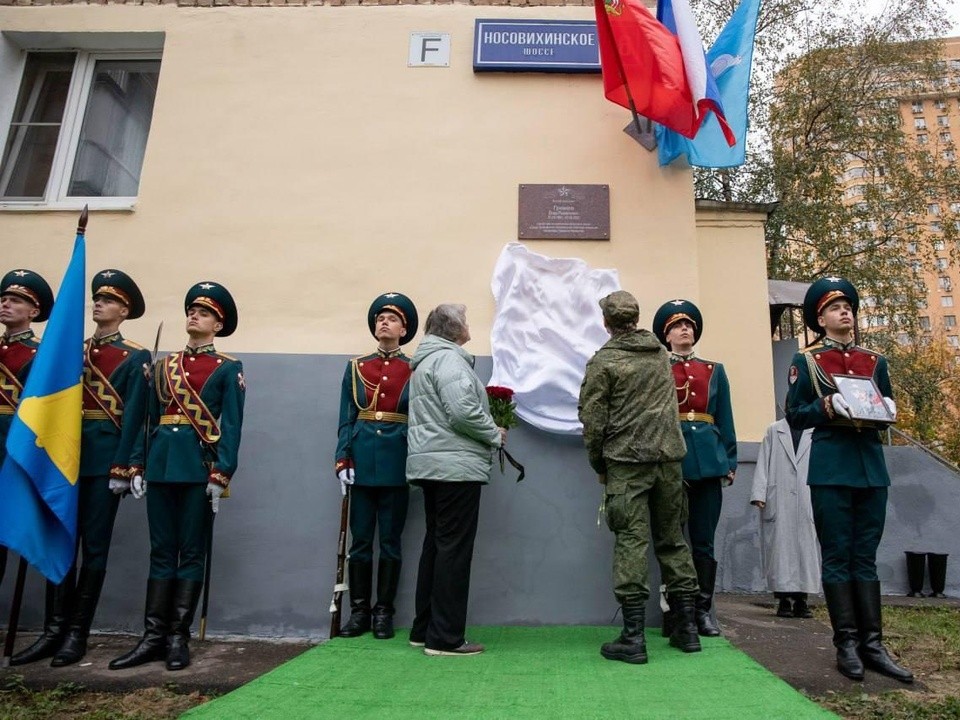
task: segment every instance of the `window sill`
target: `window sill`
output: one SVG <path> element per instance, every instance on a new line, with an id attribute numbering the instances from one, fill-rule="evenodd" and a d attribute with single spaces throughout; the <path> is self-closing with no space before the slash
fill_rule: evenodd
<path id="1" fill-rule="evenodd" d="M 53 203 L 21 201 L 0 201 L 0 212 L 21 212 L 25 213 L 38 212 L 48 212 L 81 211 L 87 206 L 90 211 L 127 212 L 135 212 L 136 198 L 76 198 Z"/>

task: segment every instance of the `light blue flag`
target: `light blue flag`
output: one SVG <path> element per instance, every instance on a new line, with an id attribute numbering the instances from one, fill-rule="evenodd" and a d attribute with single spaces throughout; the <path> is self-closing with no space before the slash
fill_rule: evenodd
<path id="1" fill-rule="evenodd" d="M 82 386 L 85 266 L 85 244 L 83 234 L 78 232 L 72 255 L 42 340 L 35 356 L 7 437 L 7 456 L 0 471 L 0 544 L 12 548 L 52 582 L 61 583 L 73 563 L 76 547 L 78 485 L 82 406 Z"/>
<path id="2" fill-rule="evenodd" d="M 707 117 L 694 139 L 688 139 L 664 127 L 656 125 L 659 165 L 666 165 L 685 153 L 689 164 L 695 166 L 717 168 L 735 167 L 744 164 L 749 89 L 754 39 L 761 0 L 743 0 L 708 52 L 706 57 L 715 77 L 726 120 L 736 137 L 736 145 L 729 147 L 717 119 L 712 113 Z"/>

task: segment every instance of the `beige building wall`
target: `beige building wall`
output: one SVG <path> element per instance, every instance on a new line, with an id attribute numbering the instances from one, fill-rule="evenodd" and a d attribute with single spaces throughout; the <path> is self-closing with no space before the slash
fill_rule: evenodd
<path id="1" fill-rule="evenodd" d="M 529 241 L 530 250 L 558 257 L 578 257 L 595 267 L 617 268 L 623 287 L 638 295 L 646 324 L 660 302 L 683 295 L 702 305 L 709 324 L 702 351 L 724 362 L 730 373 L 741 440 L 758 440 L 773 414 L 761 217 L 726 223 L 718 216 L 697 227 L 690 170 L 658 167 L 657 159 L 622 132 L 630 114 L 604 99 L 600 75 L 474 74 L 471 63 L 474 18 L 593 19 L 592 6 L 514 8 L 461 5 L 218 8 L 105 4 L 0 8 L 0 27 L 7 32 L 165 32 L 160 80 L 137 202 L 130 211 L 92 212 L 88 228 L 88 274 L 107 266 L 121 267 L 139 281 L 149 304 L 146 317 L 125 327 L 128 336 L 150 344 L 158 322 L 165 321 L 165 349 L 181 343 L 183 293 L 195 280 L 216 279 L 233 291 L 242 313 L 237 334 L 217 344 L 227 352 L 348 354 L 371 344 L 363 319 L 371 299 L 387 289 L 406 292 L 425 310 L 443 300 L 467 303 L 474 337 L 469 350 L 489 355 L 489 331 L 495 310 L 490 291 L 492 267 L 504 245 L 517 239 L 517 196 L 519 183 L 601 183 L 610 185 L 611 241 Z M 0 218 L 5 264 L 32 267 L 58 284 L 67 260 L 77 213 L 1 210 Z M 449 68 L 409 68 L 406 62 L 411 31 L 450 32 L 452 51 Z M 746 351 L 761 349 L 761 367 Z"/>

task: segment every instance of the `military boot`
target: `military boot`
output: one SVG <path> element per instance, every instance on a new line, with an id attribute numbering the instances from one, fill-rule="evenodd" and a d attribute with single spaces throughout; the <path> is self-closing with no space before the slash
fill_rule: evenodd
<path id="1" fill-rule="evenodd" d="M 370 605 L 372 578 L 372 562 L 350 561 L 348 568 L 351 615 L 347 622 L 341 629 L 340 637 L 357 637 L 371 630 L 371 610 Z"/>
<path id="2" fill-rule="evenodd" d="M 391 639 L 395 634 L 393 620 L 395 609 L 394 605 L 399 583 L 401 567 L 401 561 L 381 558 L 378 567 L 377 602 L 372 611 L 372 622 L 373 636 L 377 639 Z"/>
<path id="3" fill-rule="evenodd" d="M 170 613 L 172 596 L 177 584 L 176 579 L 166 579 L 160 580 L 152 578 L 148 580 L 144 621 L 145 631 L 141 639 L 133 650 L 109 662 L 109 669 L 116 670 L 131 668 L 166 657 L 167 647 L 168 613 Z"/>
<path id="4" fill-rule="evenodd" d="M 622 604 L 623 630 L 618 638 L 612 642 L 604 643 L 601 648 L 601 655 L 608 660 L 616 660 L 633 664 L 645 664 L 649 661 L 646 649 L 644 632 L 645 612 L 645 600 L 635 597 L 625 599 Z"/>
<path id="5" fill-rule="evenodd" d="M 909 590 L 907 597 L 923 597 L 923 589 L 925 577 L 926 553 L 909 552 L 905 552 Z"/>
<path id="6" fill-rule="evenodd" d="M 190 629 L 202 591 L 203 583 L 199 581 L 186 580 L 180 579 L 177 584 L 173 599 L 166 657 L 166 669 L 172 671 L 182 670 L 190 665 L 190 657 L 188 644 L 190 637 Z"/>
<path id="7" fill-rule="evenodd" d="M 853 583 L 859 632 L 859 655 L 866 667 L 905 683 L 912 683 L 914 679 L 912 672 L 896 663 L 882 644 L 882 621 L 880 587 L 880 581 L 856 581 Z"/>
<path id="8" fill-rule="evenodd" d="M 711 615 L 717 567 L 717 561 L 711 558 L 704 558 L 694 558 L 694 565 L 698 580 L 699 591 L 696 597 L 696 620 L 698 631 L 701 636 L 712 637 L 720 636 L 721 632 Z"/>
<path id="9" fill-rule="evenodd" d="M 853 680 L 862 680 L 864 676 L 864 664 L 857 652 L 859 641 L 856 610 L 853 592 L 853 582 L 823 583 L 823 590 L 833 631 L 833 643 L 836 649 L 837 667 L 841 674 Z"/>
<path id="10" fill-rule="evenodd" d="M 60 647 L 66 634 L 75 589 L 76 575 L 75 569 L 71 569 L 66 578 L 59 585 L 47 581 L 45 589 L 45 607 L 44 628 L 42 634 L 31 646 L 11 657 L 10 666 L 19 666 L 52 657 Z"/>
<path id="11" fill-rule="evenodd" d="M 62 667 L 77 663 L 84 657 L 87 649 L 87 640 L 101 592 L 105 576 L 105 570 L 93 570 L 83 567 L 79 573 L 74 610 L 69 623 L 65 639 L 51 662 L 51 667 Z"/>
<path id="12" fill-rule="evenodd" d="M 931 592 L 929 597 L 940 598 L 947 597 L 944 593 L 946 581 L 947 560 L 948 554 L 927 553 Z"/>
<path id="13" fill-rule="evenodd" d="M 700 652 L 701 647 L 696 619 L 695 597 L 691 596 L 682 596 L 672 595 L 668 598 L 674 623 L 674 628 L 669 641 L 671 646 L 676 647 L 687 653 Z"/>

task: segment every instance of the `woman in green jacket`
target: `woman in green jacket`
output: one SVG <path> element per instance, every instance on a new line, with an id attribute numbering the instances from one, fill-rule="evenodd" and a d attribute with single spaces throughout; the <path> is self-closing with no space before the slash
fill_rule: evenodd
<path id="1" fill-rule="evenodd" d="M 477 655 L 485 650 L 482 645 L 467 642 L 464 636 L 473 548 L 477 527 L 481 486 L 489 481 L 492 451 L 505 443 L 506 429 L 497 427 L 492 418 L 484 385 L 474 371 L 474 357 L 461 348 L 470 338 L 465 305 L 443 304 L 431 311 L 425 323 L 425 336 L 411 362 L 413 373 L 409 401 L 407 475 L 408 483 L 423 488 L 426 528 L 416 587 L 416 616 L 410 634 L 410 645 L 423 646 L 427 655 Z"/>

